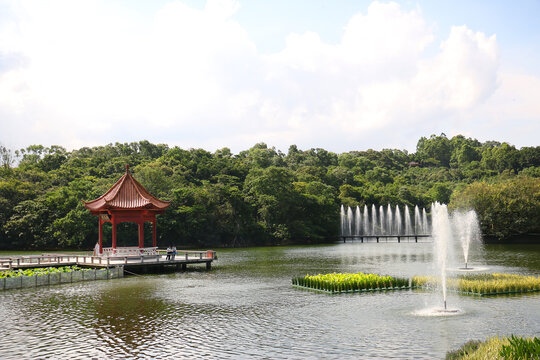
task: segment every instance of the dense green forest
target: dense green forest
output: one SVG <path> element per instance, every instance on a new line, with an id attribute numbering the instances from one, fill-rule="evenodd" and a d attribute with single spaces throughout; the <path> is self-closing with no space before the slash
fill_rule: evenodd
<path id="1" fill-rule="evenodd" d="M 153 195 L 172 203 L 166 212 L 158 217 L 158 245 L 195 246 L 214 247 L 324 242 L 339 236 L 339 204 L 352 206 L 368 204 L 417 205 L 428 207 L 434 201 L 449 203 L 451 208 L 472 207 L 478 211 L 484 235 L 503 240 L 522 234 L 540 233 L 540 146 L 517 149 L 510 144 L 493 141 L 483 142 L 458 135 L 450 139 L 442 135 L 419 139 L 415 153 L 394 149 L 355 151 L 338 154 L 321 149 L 300 150 L 293 144 L 286 154 L 260 143 L 235 155 L 226 147 L 213 153 L 200 149 L 184 149 L 143 141 L 77 149 L 70 152 L 59 146 L 46 147 L 38 145 L 15 151 L 0 146 L 0 249 L 19 249 L 92 248 L 97 240 L 98 220 L 85 209 L 82 202 L 98 198 L 122 176 L 128 163 L 134 175 Z M 119 245 L 136 246 L 136 229 L 133 224 L 123 224 L 119 231 Z M 110 227 L 105 227 L 106 245 L 110 246 Z M 151 232 L 149 225 L 145 233 L 150 242 Z"/>

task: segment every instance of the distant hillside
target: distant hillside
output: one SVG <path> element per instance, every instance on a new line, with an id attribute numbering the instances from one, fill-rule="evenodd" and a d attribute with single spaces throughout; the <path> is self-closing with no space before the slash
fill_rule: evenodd
<path id="1" fill-rule="evenodd" d="M 443 134 L 419 139 L 416 153 L 393 149 L 354 151 L 338 154 L 321 149 L 300 150 L 292 144 L 286 154 L 261 143 L 236 155 L 226 148 L 211 153 L 201 149 L 183 149 L 144 141 L 79 149 L 69 152 L 59 146 L 45 147 L 38 145 L 15 151 L 0 146 L 0 249 L 92 248 L 97 240 L 97 219 L 84 208 L 81 200 L 91 200 L 101 195 L 123 174 L 126 164 L 130 164 L 135 177 L 155 196 L 171 202 L 170 208 L 158 218 L 158 241 L 161 246 L 234 246 L 321 242 L 333 239 L 339 234 L 339 204 L 352 206 L 368 204 L 417 205 L 428 207 L 432 201 L 450 203 L 451 207 L 475 207 L 479 213 L 484 233 L 502 240 L 521 234 L 540 232 L 540 146 L 517 149 L 509 144 L 490 141 L 482 143 L 477 140 L 458 136 L 449 139 Z M 118 228 L 119 246 L 135 245 L 137 231 L 134 224 L 123 224 Z M 110 226 L 105 226 L 105 238 L 111 243 Z M 151 226 L 144 232 L 151 243 Z"/>

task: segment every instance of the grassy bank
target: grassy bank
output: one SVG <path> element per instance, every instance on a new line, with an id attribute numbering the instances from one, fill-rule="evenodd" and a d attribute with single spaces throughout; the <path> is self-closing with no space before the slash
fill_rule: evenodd
<path id="1" fill-rule="evenodd" d="M 540 339 L 536 337 L 530 338 L 517 337 L 513 336 L 506 338 L 494 337 L 490 338 L 485 341 L 469 341 L 457 350 L 451 351 L 446 354 L 446 360 L 535 360 L 540 359 Z"/>

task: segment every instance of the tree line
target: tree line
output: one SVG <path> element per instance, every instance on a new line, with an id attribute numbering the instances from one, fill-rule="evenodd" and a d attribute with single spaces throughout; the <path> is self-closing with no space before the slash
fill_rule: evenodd
<path id="1" fill-rule="evenodd" d="M 428 207 L 434 201 L 449 203 L 451 208 L 475 208 L 479 213 L 483 233 L 503 240 L 520 234 L 540 233 L 540 146 L 518 149 L 510 144 L 493 141 L 482 142 L 459 135 L 451 138 L 442 135 L 420 138 L 415 153 L 393 149 L 354 151 L 338 154 L 319 148 L 301 150 L 293 144 L 285 153 L 261 143 L 235 155 L 227 147 L 211 153 L 202 149 L 185 149 L 143 141 L 82 148 L 70 151 L 58 146 L 45 147 L 38 144 L 14 151 L 0 145 L 0 249 L 54 249 L 61 248 L 90 249 L 97 241 L 97 219 L 85 209 L 83 203 L 101 196 L 123 175 L 126 164 L 130 164 L 134 177 L 155 196 L 171 202 L 171 206 L 158 219 L 158 242 L 160 246 L 244 246 L 326 242 L 339 236 L 339 205 L 355 206 L 391 204 Z M 135 246 L 137 233 L 134 223 L 119 226 L 119 246 Z M 146 242 L 151 243 L 151 228 L 148 223 L 145 230 Z M 110 242 L 110 227 L 105 226 L 105 238 Z"/>

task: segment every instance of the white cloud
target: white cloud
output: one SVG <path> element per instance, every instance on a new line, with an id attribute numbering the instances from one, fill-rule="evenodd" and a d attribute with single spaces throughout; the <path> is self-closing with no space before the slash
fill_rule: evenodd
<path id="1" fill-rule="evenodd" d="M 433 59 L 421 65 L 413 83 L 414 89 L 419 89 L 423 92 L 416 95 L 419 107 L 432 107 L 446 109 L 465 109 L 475 105 L 493 93 L 497 86 L 498 50 L 495 35 L 488 38 L 482 33 L 474 33 L 465 26 L 452 28 L 448 39 L 442 43 L 441 48 L 442 52 Z"/>
<path id="2" fill-rule="evenodd" d="M 495 91 L 497 84 L 498 51 L 495 36 L 488 38 L 483 33 L 475 33 L 463 26 L 452 28 L 448 39 L 442 42 L 440 53 L 433 58 L 423 59 L 423 51 L 433 38 L 431 30 L 422 19 L 419 11 L 403 12 L 396 3 L 384 4 L 374 2 L 369 7 L 366 15 L 358 14 L 353 17 L 347 26 L 341 43 L 332 45 L 322 43 L 316 34 L 290 35 L 286 49 L 268 58 L 278 66 L 272 78 L 284 85 L 281 89 L 283 96 L 281 103 L 283 108 L 292 97 L 296 103 L 309 104 L 306 126 L 320 128 L 320 133 L 325 134 L 339 128 L 343 138 L 356 136 L 362 140 L 364 131 L 405 132 L 406 126 L 417 127 L 427 121 L 437 121 L 441 114 L 446 117 L 454 111 L 472 108 Z M 420 128 L 418 137 L 424 135 Z"/>
<path id="3" fill-rule="evenodd" d="M 388 64 L 399 63 L 414 61 L 416 58 L 433 39 L 432 35 L 421 16 L 420 11 L 403 12 L 397 3 L 380 3 L 376 1 L 370 5 L 366 15 L 360 13 L 353 16 L 346 27 L 340 48 L 343 53 L 343 58 L 350 63 L 357 65 Z"/>
<path id="4" fill-rule="evenodd" d="M 507 120 L 520 114 L 524 125 L 540 116 L 540 108 L 522 86 L 538 86 L 539 79 L 520 75 L 507 76 L 500 73 L 498 47 L 495 36 L 472 31 L 465 26 L 452 27 L 447 39 L 436 40 L 420 9 L 408 11 L 393 3 L 373 2 L 364 14 L 354 14 L 344 27 L 342 39 L 337 44 L 325 43 L 316 31 L 289 35 L 283 51 L 263 57 L 245 30 L 233 17 L 242 8 L 237 1 L 212 0 L 200 11 L 178 1 L 172 2 L 150 16 L 133 13 L 108 2 L 57 1 L 44 3 L 26 0 L 12 3 L 12 21 L 0 23 L 0 59 L 13 59 L 0 65 L 0 119 L 3 131 L 0 140 L 12 146 L 25 146 L 32 143 L 61 144 L 69 148 L 118 141 L 133 141 L 146 138 L 152 141 L 212 149 L 228 146 L 237 152 L 263 140 L 284 150 L 292 143 L 305 147 L 324 147 L 336 151 L 370 147 L 412 147 L 420 136 L 442 131 L 481 132 L 472 116 Z M 426 55 L 426 47 L 440 42 L 440 51 L 434 55 Z M 493 133 L 495 139 L 506 140 L 502 131 Z M 512 94 L 517 100 L 511 104 L 503 99 Z"/>
<path id="5" fill-rule="evenodd" d="M 505 72 L 500 75 L 500 85 L 496 92 L 483 103 L 467 113 L 462 115 L 462 121 L 469 125 L 473 134 L 481 134 L 483 140 L 496 139 L 513 143 L 517 139 L 525 146 L 538 146 L 538 135 L 540 131 L 540 103 L 537 98 L 540 93 L 540 78 L 534 76 L 517 73 Z M 501 139 L 501 134 L 505 137 Z"/>

